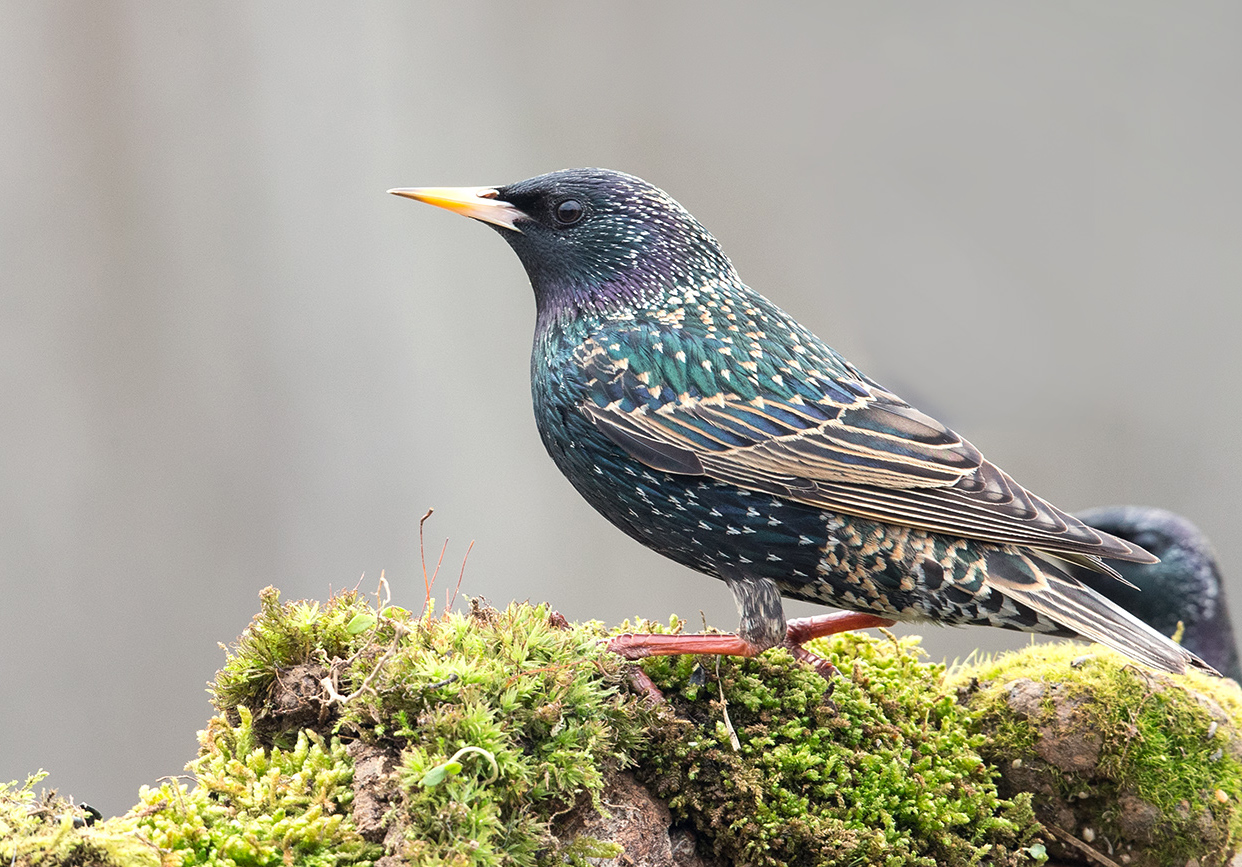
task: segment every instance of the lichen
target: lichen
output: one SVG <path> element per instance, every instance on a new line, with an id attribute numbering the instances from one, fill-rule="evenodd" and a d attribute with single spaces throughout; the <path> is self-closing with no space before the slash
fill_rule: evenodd
<path id="1" fill-rule="evenodd" d="M 1040 816 L 1063 841 L 1066 836 L 1130 865 L 1184 864 L 1195 858 L 1200 865 L 1227 863 L 1242 839 L 1242 693 L 1235 682 L 1193 672 L 1176 677 L 1141 669 L 1112 651 L 1096 646 L 1057 643 L 1038 645 L 956 670 L 951 679 L 987 734 L 981 754 L 1003 772 L 1003 790 L 1036 792 Z"/>

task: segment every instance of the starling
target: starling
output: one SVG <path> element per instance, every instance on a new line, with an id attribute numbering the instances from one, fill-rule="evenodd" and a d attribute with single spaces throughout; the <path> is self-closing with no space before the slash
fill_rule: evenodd
<path id="1" fill-rule="evenodd" d="M 1164 634 L 1171 634 L 1183 625 L 1182 646 L 1196 654 L 1226 676 L 1242 683 L 1242 670 L 1216 554 L 1203 532 L 1186 518 L 1163 509 L 1137 506 L 1119 506 L 1090 509 L 1075 514 L 1084 523 L 1139 545 L 1161 559 L 1157 564 L 1117 563 L 1117 569 L 1129 584 L 1119 582 L 1099 573 L 1085 573 L 1083 582 Z"/>
<path id="2" fill-rule="evenodd" d="M 1020 486 L 963 438 L 875 382 L 782 310 L 742 283 L 716 239 L 669 195 L 641 179 L 611 170 L 574 168 L 498 187 L 397 189 L 390 191 L 488 223 L 511 245 L 528 273 L 537 307 L 531 370 L 535 417 L 543 443 L 556 465 L 594 509 L 631 537 L 683 565 L 725 581 L 741 615 L 737 634 L 617 636 L 609 647 L 626 658 L 699 652 L 751 656 L 780 644 L 827 674 L 831 667 L 801 647 L 810 638 L 903 620 L 983 625 L 1098 641 L 1154 669 L 1172 672 L 1211 667 L 1083 584 L 1084 573 L 1119 577 L 1103 558 L 1149 564 L 1157 560 L 1141 547 L 1090 527 Z M 785 622 L 781 596 L 846 609 Z"/>

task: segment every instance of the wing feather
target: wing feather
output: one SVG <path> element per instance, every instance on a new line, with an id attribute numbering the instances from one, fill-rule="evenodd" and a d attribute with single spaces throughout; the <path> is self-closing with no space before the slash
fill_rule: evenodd
<path id="1" fill-rule="evenodd" d="M 597 428 L 635 459 L 655 469 L 690 475 L 702 475 L 749 489 L 767 492 L 826 510 L 1002 544 L 1016 544 L 1070 556 L 1086 567 L 1111 572 L 1098 558 L 1156 562 L 1143 548 L 1088 526 L 1022 487 L 958 434 L 862 376 L 846 379 L 807 374 L 783 394 L 763 393 L 751 398 L 724 390 L 705 396 L 700 390 L 709 384 L 703 375 L 692 375 L 664 352 L 643 372 L 610 356 L 604 348 L 588 341 L 579 360 L 599 396 L 581 407 Z"/>

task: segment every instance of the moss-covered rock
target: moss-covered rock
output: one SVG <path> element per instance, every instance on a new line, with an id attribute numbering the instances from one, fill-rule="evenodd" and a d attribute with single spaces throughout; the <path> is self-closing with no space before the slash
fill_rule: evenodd
<path id="1" fill-rule="evenodd" d="M 962 669 L 953 675 L 963 701 L 978 717 L 978 725 L 989 735 L 980 752 L 1002 772 L 1002 791 L 1035 793 L 1037 814 L 1062 845 L 1053 849 L 1067 857 L 1084 844 L 1127 865 L 1224 864 L 1234 855 L 1242 838 L 1242 693 L 1234 681 L 1193 673 L 1175 677 L 1142 669 L 1108 649 L 1061 643 L 1040 645 Z"/>
<path id="2" fill-rule="evenodd" d="M 1241 701 L 1217 682 L 1143 674 L 1097 649 L 1033 650 L 946 675 L 943 667 L 920 660 L 915 641 L 844 634 L 816 647 L 843 672 L 831 685 L 780 650 L 752 660 L 678 657 L 646 659 L 641 670 L 602 649 L 600 624 L 570 625 L 543 606 L 514 605 L 501 612 L 475 602 L 468 613 L 424 617 L 349 592 L 320 603 L 283 603 L 268 589 L 260 612 L 231 650 L 212 690 L 219 713 L 202 734 L 191 785 L 171 781 L 143 791 L 127 815 L 89 824 L 83 811 L 52 796 L 35 796 L 36 779 L 0 788 L 0 862 L 15 865 L 453 865 L 645 864 L 654 867 L 736 865 L 1014 865 L 1042 863 L 1052 833 L 1070 834 L 1080 845 L 1113 846 L 1120 863 L 1219 863 L 1237 847 L 1242 752 L 1238 738 Z M 654 682 L 666 698 L 652 702 L 648 685 Z"/>

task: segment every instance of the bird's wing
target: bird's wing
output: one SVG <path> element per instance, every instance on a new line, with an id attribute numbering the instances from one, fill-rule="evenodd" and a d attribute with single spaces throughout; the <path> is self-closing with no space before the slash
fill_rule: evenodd
<path id="1" fill-rule="evenodd" d="M 1056 553 L 1081 564 L 1112 573 L 1097 557 L 1155 562 L 1143 549 L 1090 527 L 1023 488 L 959 435 L 863 376 L 836 355 L 778 359 L 766 365 L 751 358 L 739 363 L 720 341 L 682 339 L 675 328 L 642 326 L 584 342 L 575 359 L 590 396 L 581 408 L 601 432 L 644 465 L 673 473 L 700 475 L 837 512 L 996 543 L 1025 545 Z"/>

